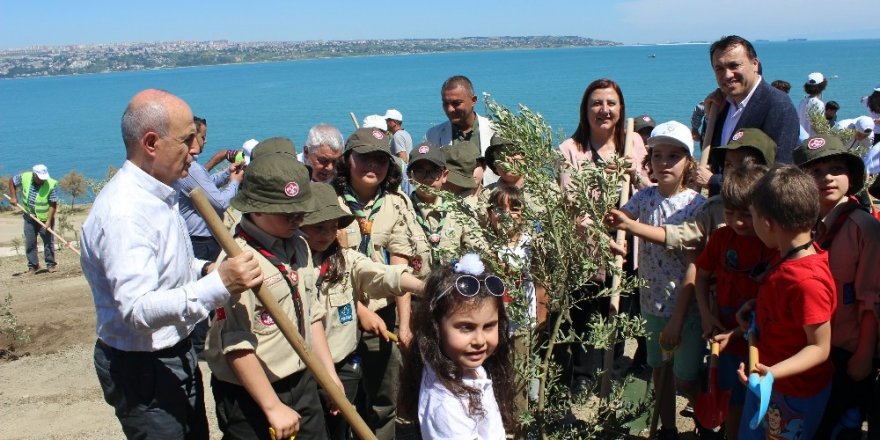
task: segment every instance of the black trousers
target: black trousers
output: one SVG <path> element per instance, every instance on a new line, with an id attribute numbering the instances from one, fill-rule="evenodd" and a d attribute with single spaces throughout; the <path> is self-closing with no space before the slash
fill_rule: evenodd
<path id="1" fill-rule="evenodd" d="M 216 404 L 216 411 L 218 424 L 226 439 L 269 440 L 269 423 L 262 411 L 244 387 L 219 380 L 212 375 L 211 385 Z M 301 416 L 300 428 L 296 438 L 307 439 L 327 439 L 324 419 L 316 383 L 310 372 L 304 371 L 275 382 L 272 385 L 282 403 L 295 410 Z"/>
<path id="2" fill-rule="evenodd" d="M 208 425 L 205 409 L 202 377 L 191 342 L 188 337 L 175 346 L 155 352 L 129 352 L 116 349 L 98 340 L 94 352 L 95 368 L 107 403 L 114 407 L 117 416 L 128 439 L 170 439 L 207 440 L 209 436 Z"/>

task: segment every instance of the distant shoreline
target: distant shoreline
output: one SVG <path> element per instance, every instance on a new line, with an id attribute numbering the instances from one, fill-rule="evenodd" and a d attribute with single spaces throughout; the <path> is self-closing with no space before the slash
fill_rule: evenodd
<path id="1" fill-rule="evenodd" d="M 125 71 L 144 71 L 188 67 L 195 67 L 289 61 L 376 56 L 430 54 L 461 52 L 619 46 L 619 42 L 575 36 L 535 36 L 503 37 L 471 37 L 448 39 L 418 39 L 241 43 L 222 40 L 195 42 L 182 41 L 82 46 L 76 45 L 0 50 L 0 78 L 5 79 L 79 75 Z"/>

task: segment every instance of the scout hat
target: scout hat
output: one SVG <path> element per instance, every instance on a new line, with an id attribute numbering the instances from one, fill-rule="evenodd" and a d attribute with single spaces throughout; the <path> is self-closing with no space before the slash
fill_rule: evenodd
<path id="1" fill-rule="evenodd" d="M 377 128 L 360 128 L 350 135 L 345 144 L 344 154 L 347 154 L 352 151 L 362 154 L 378 151 L 386 152 L 390 157 L 394 157 L 390 150 L 390 137 L 384 131 Z"/>
<path id="2" fill-rule="evenodd" d="M 283 153 L 296 156 L 295 145 L 289 139 L 280 137 L 274 137 L 262 141 L 251 148 L 250 156 L 252 160 L 258 156 L 273 153 Z"/>
<path id="3" fill-rule="evenodd" d="M 41 180 L 45 181 L 51 179 L 46 165 L 42 164 L 37 164 L 32 167 L 32 173 L 38 177 Z"/>
<path id="4" fill-rule="evenodd" d="M 651 116 L 647 115 L 641 115 L 636 117 L 634 121 L 634 131 L 639 133 L 642 129 L 649 128 L 653 129 L 657 125 L 655 121 Z"/>
<path id="5" fill-rule="evenodd" d="M 408 163 L 410 166 L 419 161 L 426 160 L 442 168 L 446 168 L 446 156 L 442 148 L 434 144 L 427 142 L 423 142 L 413 148 L 409 155 L 409 159 Z"/>
<path id="6" fill-rule="evenodd" d="M 316 209 L 311 192 L 309 171 L 292 154 L 273 152 L 265 152 L 253 158 L 250 165 L 245 170 L 242 182 L 237 194 L 231 201 L 231 206 L 244 213 L 255 212 L 277 214 L 312 212 Z M 275 138 L 286 140 L 292 146 L 291 141 L 281 138 Z"/>
<path id="7" fill-rule="evenodd" d="M 832 135 L 818 135 L 807 139 L 794 149 L 792 153 L 794 163 L 801 168 L 821 159 L 832 158 L 832 157 L 842 159 L 846 163 L 849 173 L 848 172 L 851 183 L 846 195 L 853 194 L 862 190 L 865 183 L 865 165 L 860 157 L 848 151 L 840 139 Z"/>
<path id="8" fill-rule="evenodd" d="M 473 189 L 477 187 L 473 177 L 473 172 L 476 166 L 479 155 L 479 147 L 474 143 L 469 141 L 453 145 L 447 146 L 443 148 L 446 154 L 446 167 L 449 172 L 447 182 L 459 187 L 466 189 Z"/>
<path id="9" fill-rule="evenodd" d="M 508 153 L 513 152 L 509 149 L 515 146 L 512 141 L 503 138 L 496 134 L 495 134 L 490 138 L 490 143 L 485 152 L 485 159 L 488 167 L 493 173 L 498 174 L 496 168 L 495 161 L 504 160 L 503 150 L 507 150 Z"/>
<path id="10" fill-rule="evenodd" d="M 355 217 L 340 208 L 337 195 L 333 187 L 328 184 L 316 182 L 310 182 L 312 197 L 316 210 L 307 214 L 306 215 L 302 224 L 304 226 L 317 224 L 329 220 L 338 219 L 338 229 L 345 228 L 353 221 Z"/>
<path id="11" fill-rule="evenodd" d="M 741 148 L 750 148 L 754 149 L 760 153 L 765 161 L 765 165 L 772 166 L 775 161 L 777 146 L 774 140 L 767 135 L 762 130 L 755 128 L 746 128 L 735 131 L 727 145 L 718 147 L 718 149 L 733 150 Z"/>
<path id="12" fill-rule="evenodd" d="M 690 129 L 680 122 L 674 121 L 669 121 L 658 125 L 652 130 L 651 135 L 648 139 L 648 146 L 651 147 L 662 144 L 669 144 L 678 146 L 686 150 L 692 157 L 694 148 L 692 135 Z"/>

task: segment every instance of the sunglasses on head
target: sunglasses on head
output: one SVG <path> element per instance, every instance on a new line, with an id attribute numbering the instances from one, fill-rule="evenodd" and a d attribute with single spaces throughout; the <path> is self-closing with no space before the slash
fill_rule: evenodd
<path id="1" fill-rule="evenodd" d="M 476 276 L 465 274 L 458 277 L 453 285 L 442 292 L 433 299 L 430 308 L 434 310 L 438 302 L 449 294 L 453 288 L 461 295 L 469 298 L 475 296 L 479 293 L 481 283 L 485 286 L 487 292 L 493 296 L 500 297 L 504 295 L 505 289 L 503 281 L 498 277 L 494 275 L 490 275 L 486 277 L 481 281 Z"/>

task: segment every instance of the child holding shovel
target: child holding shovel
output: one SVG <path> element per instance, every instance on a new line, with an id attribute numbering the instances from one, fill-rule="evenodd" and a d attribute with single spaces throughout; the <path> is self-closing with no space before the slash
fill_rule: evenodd
<path id="1" fill-rule="evenodd" d="M 700 312 L 704 336 L 719 344 L 722 351 L 718 360 L 718 387 L 722 395 L 729 398 L 727 415 L 724 421 L 728 440 L 736 440 L 746 389 L 736 381 L 736 370 L 740 363 L 747 362 L 747 347 L 736 321 L 736 313 L 743 304 L 757 296 L 758 284 L 750 275 L 767 267 L 771 260 L 777 258 L 777 252 L 765 246 L 755 234 L 751 215 L 748 209 L 751 186 L 767 172 L 767 167 L 760 165 L 746 165 L 726 170 L 720 196 L 723 200 L 726 225 L 713 232 L 706 247 L 694 263 L 697 269 L 695 284 L 695 294 Z M 710 284 L 713 277 L 716 281 L 714 308 L 710 306 Z M 702 408 L 696 407 L 698 419 Z M 710 429 L 716 426 L 703 426 Z"/>
<path id="2" fill-rule="evenodd" d="M 763 419 L 754 430 L 750 428 L 750 421 L 758 409 L 756 399 L 746 398 L 739 433 L 739 439 L 792 438 L 813 439 L 829 396 L 833 366 L 828 358 L 831 345 L 831 319 L 835 306 L 835 287 L 828 263 L 828 254 L 812 242 L 811 230 L 819 214 L 818 193 L 816 186 L 810 177 L 794 166 L 781 166 L 770 171 L 752 187 L 750 210 L 756 235 L 768 247 L 778 250 L 781 256 L 773 261 L 767 269 L 756 275 L 760 286 L 756 300 L 749 301 L 738 312 L 737 318 L 743 331 L 748 327 L 749 315 L 755 310 L 755 322 L 758 333 L 756 345 L 760 354 L 755 371 L 747 372 L 744 364 L 740 363 L 738 375 L 741 382 L 748 383 L 748 373 L 757 373 L 763 381 L 774 380 L 768 413 L 775 414 L 771 423 Z"/>
<path id="3" fill-rule="evenodd" d="M 248 439 L 267 439 L 271 428 L 280 440 L 299 434 L 300 438 L 319 439 L 327 438 L 321 405 L 315 380 L 266 309 L 251 292 L 245 292 L 238 301 L 217 309 L 207 340 L 206 357 L 212 372 L 211 385 L 216 403 L 218 423 L 225 438 Z M 268 153 L 254 159 L 245 172 L 243 184 L 230 204 L 244 214 L 235 231 L 236 240 L 241 247 L 256 254 L 264 277 L 264 283 L 280 307 L 295 324 L 300 334 L 340 388 L 341 384 L 336 374 L 325 335 L 323 321 L 325 311 L 317 296 L 311 256 L 308 246 L 298 230 L 305 214 L 315 210 L 310 188 L 308 170 L 292 155 L 284 153 Z M 288 139 L 272 138 L 260 144 L 279 144 L 293 146 Z"/>
<path id="4" fill-rule="evenodd" d="M 312 182 L 311 189 L 317 210 L 306 215 L 301 228 L 313 256 L 313 270 L 319 291 L 319 300 L 327 311 L 324 321 L 326 335 L 336 372 L 343 384 L 347 398 L 354 404 L 361 377 L 361 360 L 355 351 L 358 341 L 358 323 L 356 309 L 359 300 L 365 297 L 376 299 L 411 292 L 417 293 L 423 291 L 424 283 L 411 274 L 411 269 L 405 265 L 387 265 L 375 262 L 366 256 L 354 250 L 342 247 L 337 241 L 336 231 L 347 227 L 355 218 L 341 209 L 334 189 L 328 184 Z M 351 438 L 348 425 L 342 417 L 329 414 L 330 404 L 323 390 L 320 394 L 324 407 L 328 431 L 333 439 Z"/>

